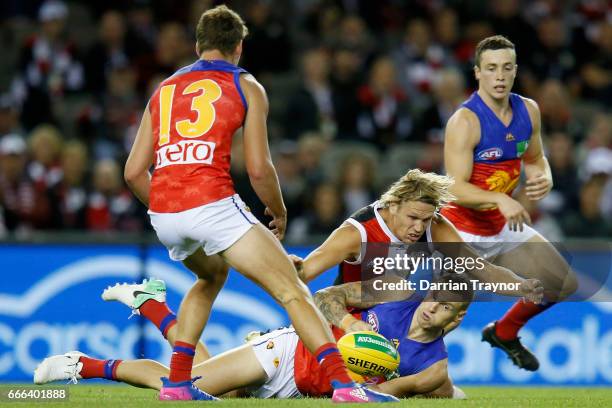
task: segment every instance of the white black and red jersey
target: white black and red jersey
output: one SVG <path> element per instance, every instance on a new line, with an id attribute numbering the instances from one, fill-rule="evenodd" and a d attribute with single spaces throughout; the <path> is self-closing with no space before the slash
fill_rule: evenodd
<path id="1" fill-rule="evenodd" d="M 362 246 L 362 253 L 367 243 L 378 243 L 382 244 L 403 243 L 400 239 L 396 237 L 386 224 L 379 212 L 382 207 L 379 200 L 353 213 L 346 221 L 356 227 L 360 233 Z M 361 274 L 363 254 L 360 254 L 359 258 L 353 261 L 346 260 L 341 263 L 339 267 L 339 272 L 334 284 L 339 284 L 361 280 Z M 417 243 L 431 243 L 431 223 Z"/>

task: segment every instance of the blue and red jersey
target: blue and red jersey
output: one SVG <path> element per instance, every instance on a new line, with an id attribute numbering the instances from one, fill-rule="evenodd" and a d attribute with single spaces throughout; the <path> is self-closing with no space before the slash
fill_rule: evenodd
<path id="1" fill-rule="evenodd" d="M 511 93 L 509 99 L 513 115 L 510 123 L 507 127 L 485 103 L 476 91 L 462 106 L 474 112 L 480 121 L 480 140 L 473 152 L 473 166 L 470 183 L 485 190 L 505 193 L 511 195 L 519 182 L 521 167 L 521 158 L 529 144 L 533 128 L 526 105 L 521 96 Z M 506 222 L 505 218 L 497 208 L 482 210 L 468 208 L 452 203 L 441 211 L 459 230 L 482 236 L 489 236 L 499 234 Z"/>
<path id="2" fill-rule="evenodd" d="M 408 334 L 415 312 L 423 300 L 414 294 L 411 298 L 401 301 L 381 304 L 354 314 L 355 317 L 369 323 L 374 330 L 395 344 L 400 358 L 400 363 L 398 370 L 400 376 L 413 375 L 423 371 L 438 361 L 448 358 L 448 354 L 442 336 L 428 343 L 417 342 L 408 338 Z M 320 367 L 316 359 L 306 348 L 300 339 L 296 348 L 294 363 L 294 371 L 295 381 L 299 391 L 304 395 L 316 396 L 331 395 L 332 389 L 329 381 Z M 337 341 L 345 332 L 332 325 L 332 331 Z"/>

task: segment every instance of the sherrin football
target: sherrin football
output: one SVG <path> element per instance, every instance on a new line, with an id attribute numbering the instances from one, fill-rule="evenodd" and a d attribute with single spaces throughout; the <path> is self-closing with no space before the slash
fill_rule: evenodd
<path id="1" fill-rule="evenodd" d="M 372 331 L 359 331 L 346 334 L 338 340 L 337 344 L 339 350 L 348 369 L 358 374 L 369 376 L 385 376 L 394 372 L 399 365 L 400 357 L 394 345 L 382 335 Z"/>

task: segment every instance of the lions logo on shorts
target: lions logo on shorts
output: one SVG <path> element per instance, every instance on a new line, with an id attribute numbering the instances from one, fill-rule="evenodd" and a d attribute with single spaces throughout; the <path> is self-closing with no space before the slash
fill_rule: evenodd
<path id="1" fill-rule="evenodd" d="M 269 341 L 266 346 L 266 350 L 267 349 L 269 350 L 274 348 L 274 343 L 273 341 Z"/>

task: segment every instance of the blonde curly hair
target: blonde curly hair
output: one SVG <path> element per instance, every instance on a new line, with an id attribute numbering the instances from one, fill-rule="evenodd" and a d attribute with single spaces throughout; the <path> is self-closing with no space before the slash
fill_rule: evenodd
<path id="1" fill-rule="evenodd" d="M 454 183 L 454 179 L 449 176 L 445 176 L 434 173 L 428 173 L 424 172 L 419 169 L 411 169 L 397 181 L 391 185 L 389 189 L 381 195 L 380 202 L 385 209 L 395 203 L 399 204 L 408 201 L 418 201 L 430 204 L 435 207 L 437 211 L 457 198 L 448 190 Z"/>

